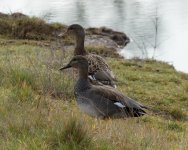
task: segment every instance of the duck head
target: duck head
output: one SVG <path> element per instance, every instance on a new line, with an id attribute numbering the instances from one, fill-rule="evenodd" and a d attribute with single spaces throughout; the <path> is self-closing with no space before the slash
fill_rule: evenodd
<path id="1" fill-rule="evenodd" d="M 69 35 L 73 36 L 78 37 L 82 36 L 83 38 L 85 36 L 85 32 L 83 27 L 81 25 L 77 24 L 73 24 L 69 26 L 67 30 L 63 35 L 65 36 Z"/>
<path id="2" fill-rule="evenodd" d="M 73 24 L 71 25 L 70 25 L 65 33 L 59 34 L 59 37 L 62 37 L 71 36 L 75 38 L 75 48 L 74 55 L 86 55 L 87 53 L 84 47 L 85 33 L 84 29 L 81 25 L 77 24 Z"/>

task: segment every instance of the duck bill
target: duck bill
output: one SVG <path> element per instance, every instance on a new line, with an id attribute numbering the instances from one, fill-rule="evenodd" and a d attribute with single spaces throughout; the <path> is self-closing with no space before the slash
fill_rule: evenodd
<path id="1" fill-rule="evenodd" d="M 65 69 L 73 67 L 69 64 L 68 64 L 64 66 L 59 69 L 61 71 Z"/>

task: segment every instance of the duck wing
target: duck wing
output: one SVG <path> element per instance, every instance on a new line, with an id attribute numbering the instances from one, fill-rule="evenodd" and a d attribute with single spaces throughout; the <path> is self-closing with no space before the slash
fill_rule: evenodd
<path id="1" fill-rule="evenodd" d="M 108 85 L 114 87 L 116 87 L 115 82 L 116 79 L 115 78 L 113 74 L 113 73 L 110 68 L 106 62 L 101 56 L 93 54 L 90 54 L 86 55 L 87 60 L 88 58 L 89 68 L 88 67 L 89 78 L 92 80 L 98 80 L 96 81 L 103 83 L 101 84 Z"/>
<path id="2" fill-rule="evenodd" d="M 92 88 L 88 89 L 85 95 L 83 96 L 86 97 L 89 101 L 90 99 L 90 103 L 105 117 L 109 117 L 113 116 L 120 117 L 137 117 L 143 115 L 147 113 L 144 111 L 145 106 L 122 94 L 113 88 L 110 88 L 102 86 L 92 86 Z"/>

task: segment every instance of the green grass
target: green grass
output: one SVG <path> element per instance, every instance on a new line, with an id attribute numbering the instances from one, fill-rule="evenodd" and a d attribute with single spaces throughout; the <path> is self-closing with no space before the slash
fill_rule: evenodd
<path id="1" fill-rule="evenodd" d="M 178 72 L 170 65 L 166 63 L 153 60 L 125 60 L 109 55 L 106 59 L 113 70 L 118 80 L 118 89 L 128 96 L 153 108 L 156 112 L 148 111 L 149 114 L 140 118 L 129 118 L 125 120 L 120 119 L 112 120 L 97 120 L 81 113 L 77 106 L 74 98 L 73 89 L 77 74 L 75 70 L 68 70 L 63 72 L 59 72 L 59 68 L 71 58 L 72 49 L 64 50 L 55 43 L 47 41 L 38 41 L 18 40 L 1 37 L 0 40 L 0 132 L 0 147 L 3 149 L 101 149 L 105 150 L 112 149 L 144 149 L 188 149 L 188 75 L 184 73 Z M 89 47 L 88 50 L 105 56 L 100 47 Z"/>
<path id="2" fill-rule="evenodd" d="M 88 135 L 87 131 L 84 129 L 83 124 L 76 119 L 72 119 L 67 121 L 69 122 L 64 126 L 63 131 L 61 125 L 58 129 L 58 127 L 54 128 L 54 132 L 53 130 L 48 138 L 47 136 L 47 144 L 50 145 L 50 149 L 68 149 L 66 150 L 73 149 L 80 149 L 80 150 L 84 149 L 88 149 L 88 148 L 92 149 L 93 147 L 91 140 L 91 139 Z"/>

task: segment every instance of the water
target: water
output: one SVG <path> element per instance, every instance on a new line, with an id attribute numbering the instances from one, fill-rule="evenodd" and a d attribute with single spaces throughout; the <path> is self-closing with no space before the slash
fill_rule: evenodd
<path id="1" fill-rule="evenodd" d="M 94 0 L 96 1 L 90 0 L 32 0 L 32 2 L 29 0 L 1 0 L 0 5 L 0 12 L 8 13 L 18 11 L 28 15 L 33 15 L 42 17 L 51 22 L 60 22 L 66 24 L 78 23 L 86 27 L 96 27 L 105 26 L 110 27 L 116 30 L 125 32 L 133 41 L 126 47 L 119 52 L 127 58 L 135 57 L 148 58 L 154 57 L 155 59 L 162 60 L 174 65 L 177 70 L 187 72 L 188 74 L 188 46 L 187 42 L 188 28 L 188 0 Z M 157 32 L 155 32 L 156 19 L 157 21 Z M 157 47 L 155 51 L 154 50 L 155 44 Z"/>

